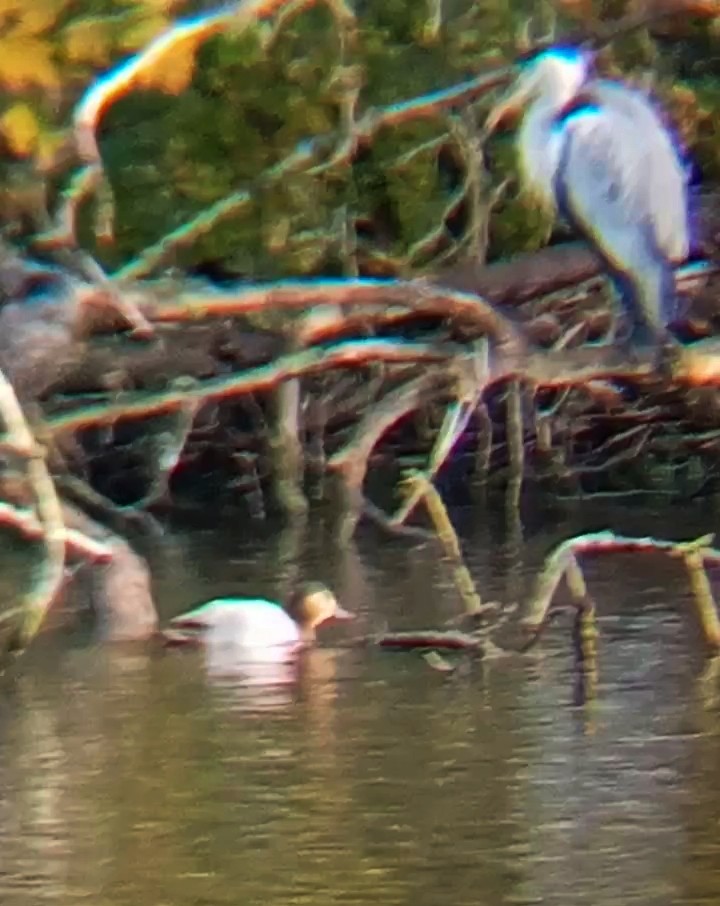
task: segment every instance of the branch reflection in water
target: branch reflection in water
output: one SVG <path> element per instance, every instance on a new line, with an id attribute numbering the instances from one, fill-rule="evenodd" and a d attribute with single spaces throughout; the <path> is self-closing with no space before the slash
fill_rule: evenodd
<path id="1" fill-rule="evenodd" d="M 92 646 L 81 635 L 50 631 L 38 639 L 15 682 L 0 699 L 0 897 L 1 906 L 37 906 L 91 901 L 98 906 L 138 906 L 291 902 L 304 906 L 333 906 L 338 903 L 434 906 L 450 899 L 455 906 L 551 902 L 556 906 L 716 902 L 720 897 L 717 774 L 720 751 L 711 675 L 699 680 L 703 666 L 678 615 L 688 605 L 686 580 L 676 563 L 621 558 L 588 560 L 588 580 L 598 604 L 601 681 L 593 712 L 571 708 L 572 659 L 565 622 L 560 621 L 528 658 L 510 658 L 484 672 L 448 683 L 417 656 L 338 646 L 351 636 L 333 631 L 307 662 L 290 695 L 269 706 L 210 682 L 200 652 L 186 656 L 121 646 Z M 306 538 L 296 558 L 301 575 L 324 580 L 347 606 L 363 616 L 354 632 L 438 625 L 453 616 L 459 603 L 445 565 L 426 547 L 361 532 L 357 549 L 338 553 L 330 531 L 318 530 Z M 277 599 L 281 591 L 277 542 L 258 536 L 247 541 L 216 530 L 174 537 L 178 549 L 156 559 L 159 603 L 165 618 L 201 599 L 242 589 Z M 463 540 L 470 570 L 488 598 L 504 598 L 514 559 L 504 558 L 501 533 L 469 519 Z M 524 587 L 555 539 L 527 530 L 519 585 Z M 677 534 L 690 538 L 700 527 L 676 524 Z M 563 535 L 599 527 L 575 522 Z"/>
<path id="2" fill-rule="evenodd" d="M 31 678 L 24 678 L 15 690 L 14 702 L 19 708 L 19 718 L 12 723 L 10 732 L 4 732 L 0 750 L 0 848 L 2 854 L 0 873 L 0 902 L 7 903 L 15 896 L 38 902 L 66 902 L 69 893 L 67 883 L 70 844 L 63 806 L 63 792 L 67 785 L 67 756 L 57 732 L 57 716 L 51 706 L 40 697 Z"/>
<path id="3" fill-rule="evenodd" d="M 534 740 L 515 806 L 525 817 L 530 830 L 529 847 L 522 865 L 527 873 L 526 889 L 541 903 L 548 897 L 559 906 L 593 902 L 593 906 L 614 906 L 619 902 L 653 904 L 676 902 L 688 870 L 686 803 L 704 795 L 696 786 L 697 774 L 687 769 L 712 722 L 713 692 L 708 696 L 709 677 L 703 673 L 701 653 L 693 653 L 693 640 L 678 613 L 692 613 L 693 602 L 676 565 L 653 557 L 640 564 L 631 557 L 614 557 L 615 573 L 601 560 L 586 563 L 588 578 L 601 605 L 599 623 L 602 638 L 599 694 L 590 711 L 558 709 L 554 690 L 568 678 L 569 664 L 561 650 L 562 635 L 555 635 L 543 653 L 538 652 L 537 673 L 524 691 L 522 713 L 547 716 L 532 721 Z"/>

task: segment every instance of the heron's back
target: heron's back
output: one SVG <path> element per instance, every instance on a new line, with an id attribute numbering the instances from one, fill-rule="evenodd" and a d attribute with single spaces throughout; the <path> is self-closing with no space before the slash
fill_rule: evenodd
<path id="1" fill-rule="evenodd" d="M 627 199 L 637 213 L 645 217 L 650 225 L 658 249 L 673 262 L 681 262 L 687 258 L 690 246 L 687 175 L 679 150 L 649 98 L 640 91 L 610 80 L 598 79 L 589 84 L 590 95 L 597 104 L 613 133 L 613 140 L 607 149 L 616 157 L 615 166 L 625 174 L 626 192 Z"/>
<path id="2" fill-rule="evenodd" d="M 620 292 L 620 299 L 631 319 L 633 341 L 638 342 L 659 338 L 676 316 L 676 299 L 671 260 L 687 248 L 688 235 L 684 185 L 671 157 L 652 145 L 652 136 L 643 141 L 630 117 L 606 106 L 594 105 L 569 115 L 564 125 L 565 144 L 556 179 L 556 189 L 561 209 L 572 223 L 578 227 L 603 256 Z M 659 173 L 666 173 L 665 189 L 661 192 Z"/>

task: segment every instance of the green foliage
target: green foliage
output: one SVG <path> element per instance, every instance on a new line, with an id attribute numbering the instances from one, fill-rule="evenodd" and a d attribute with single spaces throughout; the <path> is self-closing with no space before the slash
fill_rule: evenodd
<path id="1" fill-rule="evenodd" d="M 236 36 L 231 32 L 209 39 L 199 51 L 192 86 L 177 98 L 133 94 L 115 105 L 105 118 L 103 148 L 118 205 L 118 229 L 113 261 L 124 260 L 232 191 L 252 190 L 253 202 L 182 253 L 176 263 L 183 266 L 206 262 L 220 263 L 224 270 L 257 278 L 319 272 L 344 265 L 338 247 L 338 217 L 344 209 L 367 225 L 366 249 L 401 261 L 410 248 L 441 225 L 450 193 L 437 157 L 448 126 L 444 115 L 381 131 L 354 160 L 342 160 L 329 174 L 291 174 L 269 188 L 262 185 L 261 175 L 287 157 L 301 142 L 325 136 L 330 148 L 339 144 L 342 133 L 339 75 L 358 65 L 363 83 L 356 118 L 369 108 L 406 100 L 472 75 L 475 50 L 468 36 L 474 34 L 477 45 L 488 15 L 477 13 L 471 1 L 456 4 L 460 25 L 428 44 L 423 32 L 428 16 L 427 6 L 396 1 L 367 3 L 362 9 L 358 40 L 343 57 L 335 22 L 325 6 L 314 7 L 289 20 L 265 49 L 258 29 Z M 136 139 L 131 145 L 126 139 L 131 129 Z"/>
<path id="2" fill-rule="evenodd" d="M 268 180 L 268 174 L 307 140 L 322 140 L 326 160 L 342 143 L 349 84 L 359 81 L 355 121 L 374 108 L 398 103 L 462 81 L 506 59 L 520 23 L 536 8 L 530 0 L 444 0 L 439 28 L 433 0 L 359 0 L 354 4 L 360 27 L 355 40 L 341 33 L 328 5 L 301 6 L 282 20 L 271 17 L 254 28 L 184 43 L 159 59 L 132 90 L 109 106 L 100 123 L 100 143 L 116 206 L 114 244 L 95 247 L 93 204 L 81 211 L 81 238 L 110 268 L 121 265 L 233 192 L 248 194 L 234 212 L 174 254 L 177 267 L 211 265 L 226 273 L 263 279 L 296 274 L 351 272 L 358 266 L 372 271 L 410 272 L 460 253 L 472 229 L 472 212 L 456 202 L 477 163 L 444 112 L 381 129 L 352 155 L 340 155 L 333 165 L 312 173 L 305 167 Z M 0 209 L 0 226 L 18 234 L 31 229 L 26 207 L 42 205 L 43 192 L 31 188 L 42 174 L 52 194 L 67 185 L 72 174 L 66 152 L 71 111 L 82 91 L 103 72 L 156 35 L 177 15 L 195 12 L 206 4 L 153 0 L 0 0 Z M 720 175 L 716 125 L 720 103 L 720 81 L 706 68 L 680 85 L 671 77 L 682 61 L 659 56 L 643 33 L 617 45 L 605 60 L 610 71 L 630 72 L 651 62 L 661 68 L 663 96 L 709 178 Z M 490 219 L 490 257 L 541 247 L 549 235 L 548 217 L 512 184 Z M 491 140 L 492 185 L 517 174 L 511 134 Z M 358 224 L 357 244 L 346 236 L 346 224 Z M 490 98 L 474 111 L 478 123 L 485 115 Z"/>
<path id="3" fill-rule="evenodd" d="M 692 86 L 685 82 L 681 82 L 664 86 L 661 93 L 666 103 L 672 120 L 683 142 L 699 166 L 705 180 L 716 183 L 720 180 L 720 79 L 713 76 L 705 76 Z"/>
<path id="4" fill-rule="evenodd" d="M 79 4 L 69 0 L 0 0 L 0 149 L 17 158 L 32 158 L 41 169 L 47 166 L 63 137 L 64 119 L 80 91 L 96 74 L 123 54 L 136 50 L 166 25 L 172 4 L 159 0 L 146 0 L 105 3 L 101 0 L 87 0 Z"/>
<path id="5" fill-rule="evenodd" d="M 294 172 L 269 182 L 265 175 L 307 140 L 326 139 L 328 156 L 343 141 L 344 78 L 360 73 L 356 120 L 371 108 L 414 98 L 476 74 L 483 59 L 509 45 L 518 19 L 511 3 L 477 4 L 472 0 L 445 0 L 440 28 L 433 28 L 433 3 L 371 0 L 358 4 L 359 32 L 354 42 L 341 33 L 327 5 L 301 7 L 281 23 L 272 17 L 255 29 L 222 35 L 174 49 L 102 115 L 100 143 L 116 206 L 114 245 L 92 249 L 109 267 L 118 266 L 220 200 L 236 192 L 250 192 L 248 203 L 179 252 L 173 263 L 182 267 L 211 263 L 230 273 L 257 277 L 353 270 L 338 224 L 361 223 L 360 258 L 390 261 L 391 270 L 427 263 L 462 241 L 462 223 L 453 236 L 443 234 L 443 224 L 463 184 L 463 150 L 451 136 L 445 114 L 382 130 L 351 159 L 347 154 L 321 173 Z M 0 183 L 9 183 L 8 168 L 51 174 L 50 194 L 68 184 L 72 171 L 57 173 L 72 108 L 83 89 L 100 73 L 163 30 L 173 12 L 163 0 L 111 3 L 106 0 L 36 0 L 47 11 L 41 21 L 36 10 L 31 25 L 23 0 L 0 0 L 0 23 L 5 6 L 22 7 L 23 28 L 30 28 L 38 43 L 32 48 L 39 65 L 29 69 L 6 54 L 0 77 L 14 65 L 13 97 L 0 111 L 0 130 L 6 139 L 0 151 Z M 95 211 L 88 205 L 81 214 L 80 233 L 84 244 L 92 247 Z M 447 150 L 455 164 L 448 173 L 440 159 Z M 0 217 L 16 215 L 16 204 L 0 208 Z M 175 13 L 194 11 L 190 4 L 175 4 Z M 53 106 L 45 101 L 52 88 L 58 95 Z"/>
<path id="6" fill-rule="evenodd" d="M 514 252 L 535 250 L 542 247 L 547 243 L 554 220 L 530 198 L 524 193 L 517 180 L 517 165 L 514 144 L 514 136 L 504 137 L 493 140 L 492 172 L 497 180 L 510 179 L 511 183 L 493 212 L 490 224 L 489 257 L 502 257 Z"/>
<path id="7" fill-rule="evenodd" d="M 696 158 L 705 179 L 714 182 L 720 181 L 720 79 L 714 77 L 704 79 L 698 86 L 695 93 L 697 100 L 697 111 L 694 127 L 694 133 L 689 138 L 689 145 Z"/>

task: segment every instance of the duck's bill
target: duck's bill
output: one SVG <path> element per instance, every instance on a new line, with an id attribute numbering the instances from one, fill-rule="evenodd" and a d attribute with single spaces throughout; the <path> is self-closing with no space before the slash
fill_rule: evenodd
<path id="1" fill-rule="evenodd" d="M 334 619 L 339 620 L 351 620 L 355 619 L 355 614 L 337 605 L 334 615 Z"/>

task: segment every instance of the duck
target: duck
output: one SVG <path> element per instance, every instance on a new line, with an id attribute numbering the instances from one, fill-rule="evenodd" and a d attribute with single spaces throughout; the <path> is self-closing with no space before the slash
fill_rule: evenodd
<path id="1" fill-rule="evenodd" d="M 325 623 L 336 620 L 353 620 L 355 615 L 341 607 L 332 590 L 320 582 L 313 582 L 299 587 L 284 605 L 267 599 L 230 597 L 212 599 L 172 619 L 162 637 L 166 646 L 197 646 L 205 648 L 209 662 L 218 666 L 247 663 L 277 663 L 291 659 L 303 649 L 315 643 L 317 629 Z"/>

